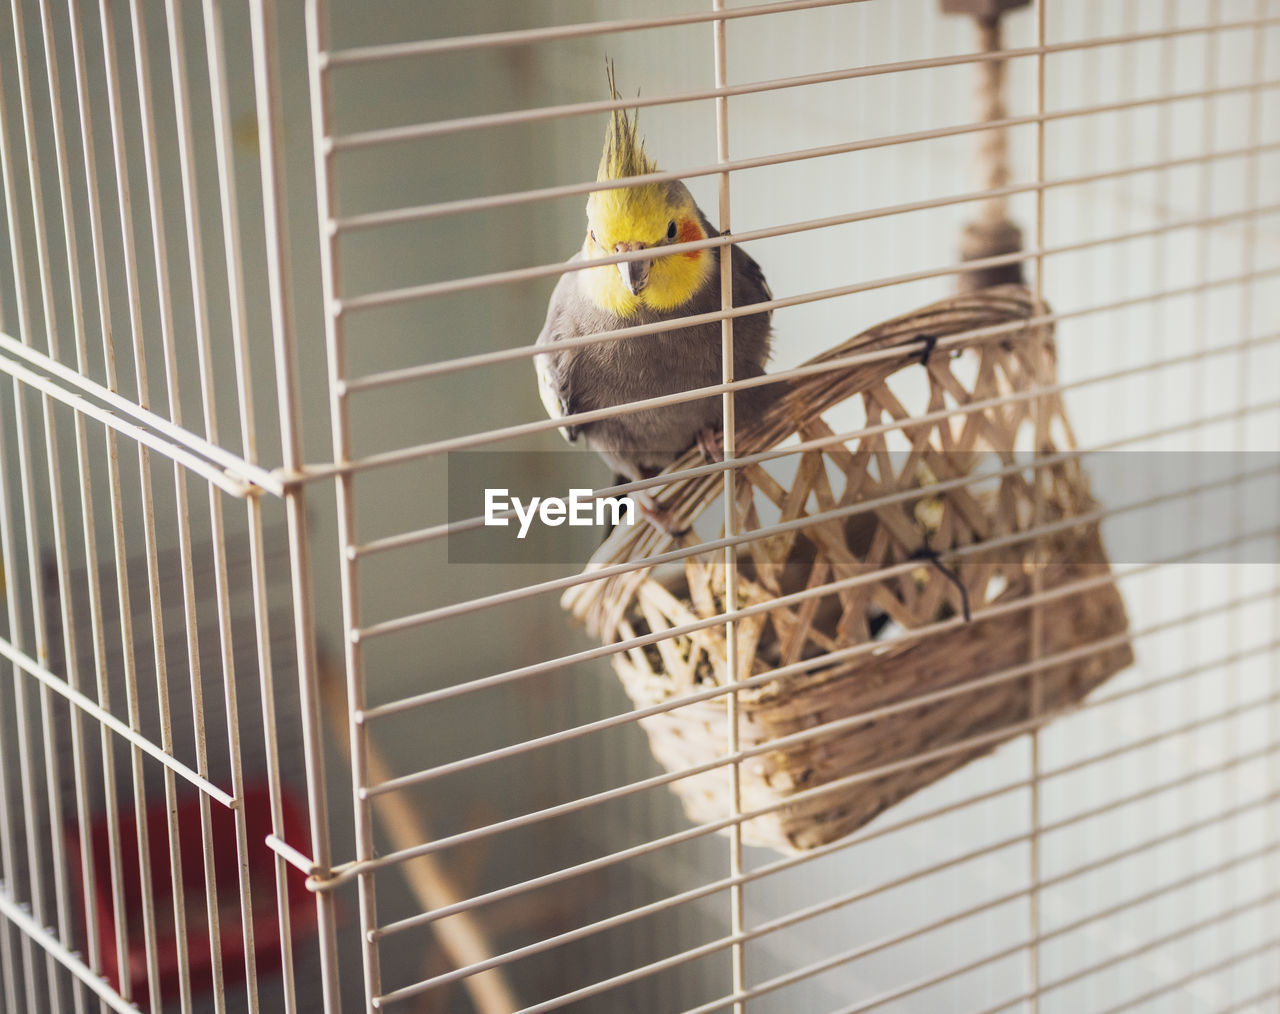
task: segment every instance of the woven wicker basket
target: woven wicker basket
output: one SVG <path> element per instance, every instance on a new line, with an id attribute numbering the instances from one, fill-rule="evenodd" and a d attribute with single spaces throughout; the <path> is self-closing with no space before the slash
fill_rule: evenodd
<path id="1" fill-rule="evenodd" d="M 818 521 L 743 544 L 738 555 L 738 608 L 761 607 L 737 623 L 739 679 L 752 681 L 737 694 L 744 841 L 790 851 L 814 848 L 845 836 L 899 800 L 1070 707 L 1132 660 L 1123 601 L 1112 582 L 1095 521 L 1071 522 L 1096 509 L 1077 459 L 1059 395 L 1052 392 L 1055 354 L 1050 326 L 1025 323 L 1044 311 L 1021 286 L 1004 286 L 948 300 L 872 329 L 813 359 L 814 364 L 862 359 L 792 380 L 762 418 L 739 434 L 738 457 L 769 450 L 793 435 L 810 442 L 835 435 L 823 416 L 851 398 L 860 400 L 868 433 L 801 453 L 786 486 L 761 463 L 740 470 L 736 495 L 743 530 L 824 515 Z M 658 761 L 673 772 L 711 766 L 671 783 L 693 821 L 727 823 L 731 808 L 727 739 L 725 626 L 711 626 L 654 640 L 613 656 L 615 670 L 637 708 L 688 700 L 640 720 Z M 725 600 L 723 549 L 690 556 L 666 572 L 645 567 L 572 588 L 562 603 L 606 644 L 669 631 L 721 615 Z M 642 525 L 616 531 L 589 564 L 592 570 L 700 542 L 693 529 L 679 537 Z M 690 525 L 717 500 L 723 479 L 719 474 L 674 481 L 656 498 L 669 517 Z M 887 382 L 901 369 L 928 370 L 921 405 L 910 412 Z M 778 598 L 833 583 L 839 590 L 774 603 Z M 899 626 L 897 636 L 876 641 L 874 629 L 888 618 Z M 695 450 L 671 467 L 673 471 L 701 464 Z M 974 468 L 998 465 L 976 480 Z M 1039 538 L 1018 537 L 1037 526 Z"/>

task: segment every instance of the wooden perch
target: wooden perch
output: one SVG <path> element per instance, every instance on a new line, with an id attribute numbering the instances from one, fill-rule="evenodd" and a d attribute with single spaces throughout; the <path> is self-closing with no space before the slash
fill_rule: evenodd
<path id="1" fill-rule="evenodd" d="M 461 968 L 493 958 L 495 949 L 479 919 L 470 912 L 462 912 L 430 923 L 442 950 L 454 968 Z M 435 855 L 425 855 L 399 866 L 424 912 L 453 905 L 468 897 Z M 398 851 L 428 842 L 433 837 L 420 811 L 401 792 L 375 796 L 373 811 L 393 849 Z M 502 968 L 494 968 L 465 977 L 462 982 L 479 1014 L 510 1014 L 521 1007 Z M 322 660 L 320 664 L 320 682 L 323 709 L 334 739 L 346 760 L 350 763 L 349 727 L 342 675 Z M 385 760 L 370 739 L 366 737 L 366 768 L 371 785 L 383 782 L 393 777 Z"/>

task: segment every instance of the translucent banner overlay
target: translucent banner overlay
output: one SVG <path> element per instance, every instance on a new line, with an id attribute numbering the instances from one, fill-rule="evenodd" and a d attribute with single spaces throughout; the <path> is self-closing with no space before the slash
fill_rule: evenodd
<path id="1" fill-rule="evenodd" d="M 1082 563 L 1144 564 L 1177 561 L 1199 563 L 1280 563 L 1280 452 L 1124 452 L 1065 453 L 1037 459 L 1029 453 L 931 454 L 922 457 L 896 451 L 869 460 L 867 480 L 850 495 L 846 478 L 830 461 L 826 462 L 833 501 L 820 507 L 811 496 L 804 512 L 842 512 L 844 525 L 870 533 L 876 517 L 889 521 L 899 543 L 906 531 L 919 536 L 919 548 L 961 549 L 956 561 L 972 555 L 980 542 L 985 562 L 1021 559 L 1029 541 L 1016 538 L 1020 532 L 1043 531 L 1042 552 L 1054 553 L 1053 532 L 1100 523 L 1102 555 L 1073 559 Z M 606 469 L 587 452 L 477 452 L 455 452 L 448 457 L 449 559 L 451 563 L 586 563 L 613 528 L 653 524 L 651 496 L 661 494 L 662 486 L 629 496 L 596 495 L 613 484 Z M 721 536 L 724 510 L 718 501 L 695 522 L 694 533 L 703 542 Z M 777 506 L 758 489 L 754 496 L 759 520 L 744 532 L 776 526 L 783 519 Z M 762 465 L 783 488 L 791 487 L 800 457 L 792 454 Z M 977 518 L 985 518 L 986 533 L 978 534 Z"/>

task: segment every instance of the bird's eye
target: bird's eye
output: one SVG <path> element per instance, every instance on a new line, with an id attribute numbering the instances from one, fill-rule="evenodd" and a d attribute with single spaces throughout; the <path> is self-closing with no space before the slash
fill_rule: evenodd
<path id="1" fill-rule="evenodd" d="M 669 222 L 667 233 L 667 240 L 675 240 L 677 233 L 677 227 L 676 222 L 673 220 Z"/>

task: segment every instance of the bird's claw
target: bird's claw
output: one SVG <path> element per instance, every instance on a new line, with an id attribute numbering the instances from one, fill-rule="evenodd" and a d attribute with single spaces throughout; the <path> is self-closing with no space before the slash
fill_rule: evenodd
<path id="1" fill-rule="evenodd" d="M 723 434 L 721 430 L 714 428 L 707 428 L 702 430 L 697 434 L 696 443 L 707 463 L 714 463 L 723 461 L 724 457 L 723 448 Z"/>
<path id="2" fill-rule="evenodd" d="M 636 497 L 636 501 L 642 515 L 652 524 L 663 533 L 679 539 L 690 531 L 689 525 L 678 525 L 671 519 L 671 512 L 669 508 L 660 504 L 650 496 L 646 494 L 641 494 Z"/>

